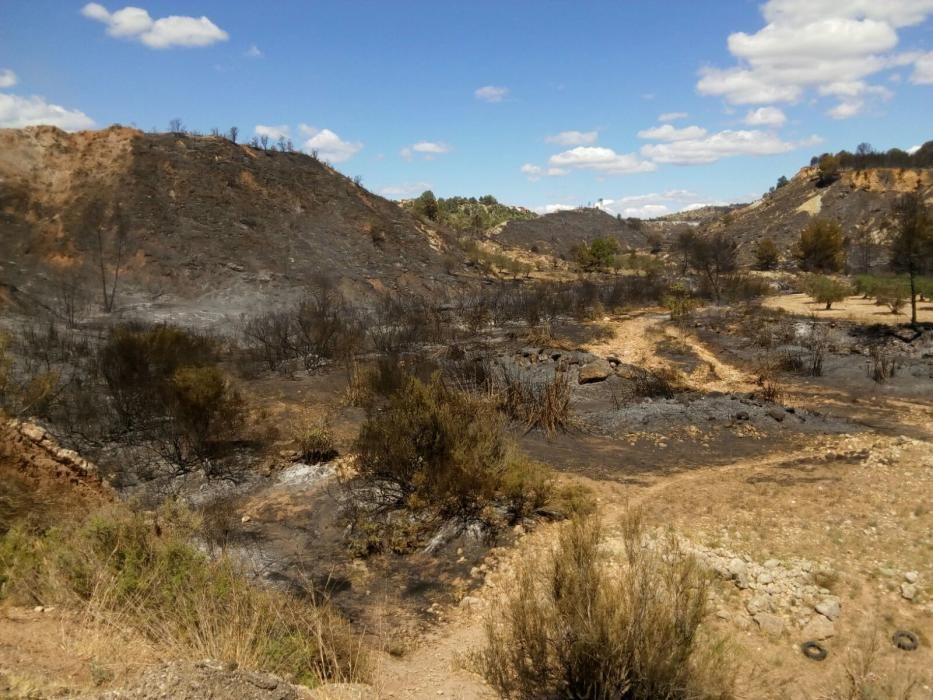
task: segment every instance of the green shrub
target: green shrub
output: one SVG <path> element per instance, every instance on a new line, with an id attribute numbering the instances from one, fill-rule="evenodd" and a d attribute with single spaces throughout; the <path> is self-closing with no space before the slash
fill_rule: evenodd
<path id="1" fill-rule="evenodd" d="M 755 270 L 768 271 L 777 269 L 780 261 L 780 255 L 776 245 L 771 238 L 766 238 L 759 241 L 756 245 L 754 253 L 755 257 Z"/>
<path id="2" fill-rule="evenodd" d="M 812 272 L 831 273 L 840 272 L 843 268 L 845 260 L 845 245 L 841 226 L 835 221 L 817 218 L 812 220 L 801 233 L 795 252 L 801 269 Z"/>
<path id="3" fill-rule="evenodd" d="M 492 610 L 486 621 L 487 644 L 478 662 L 488 681 L 506 698 L 598 698 L 629 699 L 732 698 L 734 681 L 716 645 L 711 644 L 700 628 L 707 610 L 707 578 L 693 558 L 681 551 L 674 537 L 644 545 L 644 528 L 637 517 L 628 517 L 618 569 L 610 569 L 600 551 L 600 530 L 595 518 L 574 518 L 562 528 L 557 545 L 546 558 L 527 557 L 517 566 L 516 580 L 503 601 Z"/>
<path id="4" fill-rule="evenodd" d="M 804 287 L 809 295 L 816 301 L 825 305 L 825 310 L 830 310 L 833 303 L 845 300 L 852 292 L 851 286 L 844 280 L 822 275 L 814 275 L 807 278 L 804 282 Z"/>
<path id="5" fill-rule="evenodd" d="M 439 522 L 456 521 L 463 523 L 480 520 L 493 529 L 502 524 L 502 512 L 510 523 L 531 515 L 549 502 L 553 489 L 548 469 L 519 455 L 509 447 L 499 415 L 490 402 L 475 395 L 449 388 L 436 373 L 428 383 L 410 377 L 404 387 L 378 412 L 371 410 L 356 439 L 357 477 L 346 484 L 353 491 L 351 502 L 358 530 L 353 549 L 363 554 L 390 547 L 395 551 L 411 551 Z"/>

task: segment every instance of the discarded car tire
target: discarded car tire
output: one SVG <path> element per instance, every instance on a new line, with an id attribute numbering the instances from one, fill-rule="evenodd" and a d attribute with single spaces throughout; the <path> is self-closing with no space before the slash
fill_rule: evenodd
<path id="1" fill-rule="evenodd" d="M 815 641 L 808 641 L 801 644 L 801 652 L 808 658 L 815 661 L 822 661 L 828 657 L 828 650 L 821 644 Z"/>
<path id="2" fill-rule="evenodd" d="M 892 640 L 895 646 L 899 649 L 907 651 L 911 651 L 916 650 L 919 646 L 919 637 L 914 633 L 907 630 L 898 630 L 893 635 Z"/>

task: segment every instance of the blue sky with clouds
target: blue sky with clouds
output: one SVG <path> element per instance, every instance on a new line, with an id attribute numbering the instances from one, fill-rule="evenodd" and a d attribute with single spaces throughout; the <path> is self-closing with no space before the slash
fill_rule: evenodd
<path id="1" fill-rule="evenodd" d="M 314 149 L 348 175 L 361 175 L 366 187 L 390 197 L 411 196 L 430 186 L 440 196 L 493 194 L 502 200 L 543 210 L 602 200 L 614 214 L 651 216 L 705 203 L 751 199 L 822 151 L 853 148 L 860 142 L 907 149 L 933 137 L 933 0 L 776 0 L 560 2 L 521 0 L 487 2 L 354 0 L 320 1 L 140 0 L 139 6 L 62 0 L 1 0 L 0 5 L 0 127 L 48 122 L 73 130 L 119 123 L 164 130 L 174 116 L 197 131 L 238 125 L 242 136 L 286 133 L 298 147 Z"/>

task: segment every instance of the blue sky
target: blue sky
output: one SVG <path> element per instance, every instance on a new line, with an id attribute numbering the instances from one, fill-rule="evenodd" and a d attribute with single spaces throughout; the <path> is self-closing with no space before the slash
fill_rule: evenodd
<path id="1" fill-rule="evenodd" d="M 430 186 L 439 196 L 495 194 L 500 200 L 544 210 L 602 200 L 612 213 L 649 216 L 709 202 L 753 200 L 782 174 L 791 175 L 814 154 L 869 142 L 879 148 L 909 148 L 933 137 L 933 0 L 768 0 L 564 2 L 352 1 L 233 2 L 229 0 L 141 1 L 138 6 L 65 0 L 1 0 L 0 5 L 0 127 L 45 122 L 75 129 L 121 123 L 162 130 L 174 116 L 197 131 L 238 125 L 242 137 L 285 132 L 300 148 L 315 149 L 347 175 L 361 175 L 365 186 L 389 197 L 411 196 Z"/>

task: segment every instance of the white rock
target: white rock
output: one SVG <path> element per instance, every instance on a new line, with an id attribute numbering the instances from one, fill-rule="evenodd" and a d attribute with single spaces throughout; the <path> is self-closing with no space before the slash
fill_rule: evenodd
<path id="1" fill-rule="evenodd" d="M 841 606 L 838 598 L 834 596 L 830 596 L 825 598 L 814 607 L 816 611 L 831 621 L 835 621 L 839 616 L 841 612 Z"/>
<path id="2" fill-rule="evenodd" d="M 919 573 L 915 571 L 905 572 L 904 577 L 907 582 L 911 584 L 915 584 L 919 578 Z"/>
<path id="3" fill-rule="evenodd" d="M 916 597 L 917 591 L 917 587 L 915 584 L 907 583 L 902 583 L 900 588 L 901 592 L 901 596 L 905 599 L 911 601 Z"/>

